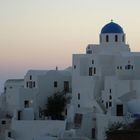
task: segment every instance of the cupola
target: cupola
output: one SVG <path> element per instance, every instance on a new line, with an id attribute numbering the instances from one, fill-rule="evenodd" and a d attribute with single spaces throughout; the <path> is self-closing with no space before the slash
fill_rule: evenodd
<path id="1" fill-rule="evenodd" d="M 100 36 L 100 44 L 108 45 L 115 46 L 113 45 L 117 46 L 115 45 L 125 44 L 125 34 L 123 30 L 123 29 L 119 24 L 115 23 L 111 20 L 111 22 L 102 27 L 104 28 L 101 29 Z"/>

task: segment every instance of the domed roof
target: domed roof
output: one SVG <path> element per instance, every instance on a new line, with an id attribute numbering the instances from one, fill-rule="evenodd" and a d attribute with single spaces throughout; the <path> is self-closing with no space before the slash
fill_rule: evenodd
<path id="1" fill-rule="evenodd" d="M 123 30 L 123 28 L 119 25 L 118 24 L 113 22 L 112 20 L 111 22 L 107 24 L 102 28 L 101 33 L 101 34 L 106 33 L 124 33 Z"/>

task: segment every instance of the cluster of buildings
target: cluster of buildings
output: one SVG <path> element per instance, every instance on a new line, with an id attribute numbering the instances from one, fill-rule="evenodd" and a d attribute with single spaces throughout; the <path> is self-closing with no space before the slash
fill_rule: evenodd
<path id="1" fill-rule="evenodd" d="M 127 124 L 140 117 L 140 109 L 139 111 L 140 103 L 140 52 L 131 52 L 128 44 L 126 44 L 126 36 L 121 26 L 111 21 L 102 28 L 99 36 L 100 44 L 90 44 L 87 46 L 85 54 L 73 54 L 72 66 L 64 70 L 58 70 L 58 67 L 54 70 L 29 70 L 23 79 L 10 79 L 5 82 L 4 87 L 4 91 L 0 97 L 0 139 L 5 140 L 82 140 L 86 140 L 90 139 L 95 140 L 105 140 L 105 132 L 113 123 L 120 122 Z M 50 116 L 46 116 L 44 112 L 46 108 L 48 97 L 56 93 L 60 93 L 69 99 L 63 113 L 64 120 L 52 120 Z"/>

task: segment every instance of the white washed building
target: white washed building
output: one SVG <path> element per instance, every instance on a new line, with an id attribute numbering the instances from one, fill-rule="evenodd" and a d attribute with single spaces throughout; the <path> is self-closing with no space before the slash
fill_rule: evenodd
<path id="1" fill-rule="evenodd" d="M 35 119 L 38 119 L 39 117 L 39 110 L 45 108 L 47 103 L 47 98 L 57 92 L 71 92 L 71 74 L 70 67 L 69 69 L 63 70 L 51 70 L 47 71 L 37 70 L 29 70 L 25 76 L 24 79 L 14 79 L 8 80 L 5 82 L 4 89 L 5 101 L 7 114 L 13 116 L 14 111 L 18 112 L 18 116 L 20 115 L 23 109 L 28 108 L 32 108 L 34 111 L 35 115 Z M 19 119 L 22 119 L 22 117 L 19 117 Z"/>
<path id="2" fill-rule="evenodd" d="M 110 22 L 102 28 L 101 32 L 99 36 L 100 42 L 99 44 L 89 44 L 86 49 L 86 54 L 73 54 L 73 62 L 72 85 L 72 103 L 74 110 L 76 126 L 79 132 L 79 134 L 87 136 L 87 137 L 99 140 L 103 140 L 105 134 L 104 132 L 108 126 L 110 124 L 115 121 L 126 121 L 125 119 L 128 113 L 128 108 L 127 103 L 131 100 L 138 98 L 140 98 L 140 53 L 136 52 L 131 52 L 128 44 L 126 44 L 126 36 L 121 26 L 113 22 Z"/>

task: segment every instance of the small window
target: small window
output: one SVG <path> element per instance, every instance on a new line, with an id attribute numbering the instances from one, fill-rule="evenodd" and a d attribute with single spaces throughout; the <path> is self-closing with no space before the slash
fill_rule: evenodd
<path id="1" fill-rule="evenodd" d="M 26 87 L 30 86 L 29 85 L 27 81 L 26 83 Z"/>
<path id="2" fill-rule="evenodd" d="M 17 115 L 17 120 L 21 120 L 21 112 L 22 111 L 18 110 Z"/>
<path id="3" fill-rule="evenodd" d="M 112 105 L 112 102 L 109 102 L 109 107 L 113 106 Z"/>
<path id="4" fill-rule="evenodd" d="M 122 69 L 122 66 L 120 66 L 120 69 Z"/>
<path id="5" fill-rule="evenodd" d="M 127 70 L 132 69 L 132 66 L 130 65 L 126 65 L 125 68 Z"/>
<path id="6" fill-rule="evenodd" d="M 74 117 L 74 121 L 75 127 L 80 127 L 82 122 L 83 115 L 81 114 L 76 113 Z"/>
<path id="7" fill-rule="evenodd" d="M 106 102 L 106 107 L 108 110 L 108 102 Z"/>
<path id="8" fill-rule="evenodd" d="M 111 91 L 113 90 L 109 89 L 109 93 L 113 92 Z"/>
<path id="9" fill-rule="evenodd" d="M 116 105 L 116 116 L 123 116 L 123 104 L 119 104 L 121 105 Z"/>
<path id="10" fill-rule="evenodd" d="M 65 109 L 65 115 L 67 115 L 67 109 Z"/>
<path id="11" fill-rule="evenodd" d="M 32 75 L 30 75 L 30 80 L 32 80 Z"/>
<path id="12" fill-rule="evenodd" d="M 1 124 L 4 125 L 6 124 L 6 121 L 4 120 L 2 120 Z"/>
<path id="13" fill-rule="evenodd" d="M 54 81 L 54 87 L 56 88 L 58 85 L 57 81 Z"/>
<path id="14" fill-rule="evenodd" d="M 29 108 L 29 102 L 30 101 L 26 100 L 24 102 L 24 108 Z"/>
<path id="15" fill-rule="evenodd" d="M 117 69 L 119 69 L 119 66 L 117 66 Z"/>
<path id="16" fill-rule="evenodd" d="M 128 69 L 132 68 L 131 67 L 131 65 L 128 65 Z"/>
<path id="17" fill-rule="evenodd" d="M 74 65 L 74 69 L 76 69 L 76 65 Z"/>
<path id="18" fill-rule="evenodd" d="M 6 87 L 4 87 L 4 92 L 6 92 Z"/>
<path id="19" fill-rule="evenodd" d="M 80 100 L 80 93 L 78 93 L 78 100 Z"/>
<path id="20" fill-rule="evenodd" d="M 94 74 L 96 74 L 96 68 L 94 66 Z"/>
<path id="21" fill-rule="evenodd" d="M 109 42 L 109 37 L 110 36 L 106 35 L 106 42 Z"/>
<path id="22" fill-rule="evenodd" d="M 29 88 L 32 88 L 32 81 L 29 81 L 28 84 L 29 84 Z"/>
<path id="23" fill-rule="evenodd" d="M 8 137 L 11 137 L 11 132 L 8 132 Z"/>
<path id="24" fill-rule="evenodd" d="M 118 37 L 119 36 L 115 35 L 115 42 L 118 42 Z"/>
<path id="25" fill-rule="evenodd" d="M 109 97 L 110 101 L 112 98 L 111 94 Z"/>
<path id="26" fill-rule="evenodd" d="M 96 132 L 95 134 L 95 128 L 92 128 L 92 139 L 95 139 L 96 134 L 95 136 Z"/>
<path id="27" fill-rule="evenodd" d="M 35 87 L 35 80 L 33 83 L 33 87 Z"/>
<path id="28" fill-rule="evenodd" d="M 78 108 L 80 108 L 80 104 L 78 104 Z"/>
<path id="29" fill-rule="evenodd" d="M 69 81 L 64 81 L 64 90 L 65 92 L 69 92 L 70 88 L 69 90 Z"/>
<path id="30" fill-rule="evenodd" d="M 92 60 L 92 64 L 94 64 L 94 60 Z"/>
<path id="31" fill-rule="evenodd" d="M 89 76 L 92 76 L 92 67 L 89 67 Z"/>

